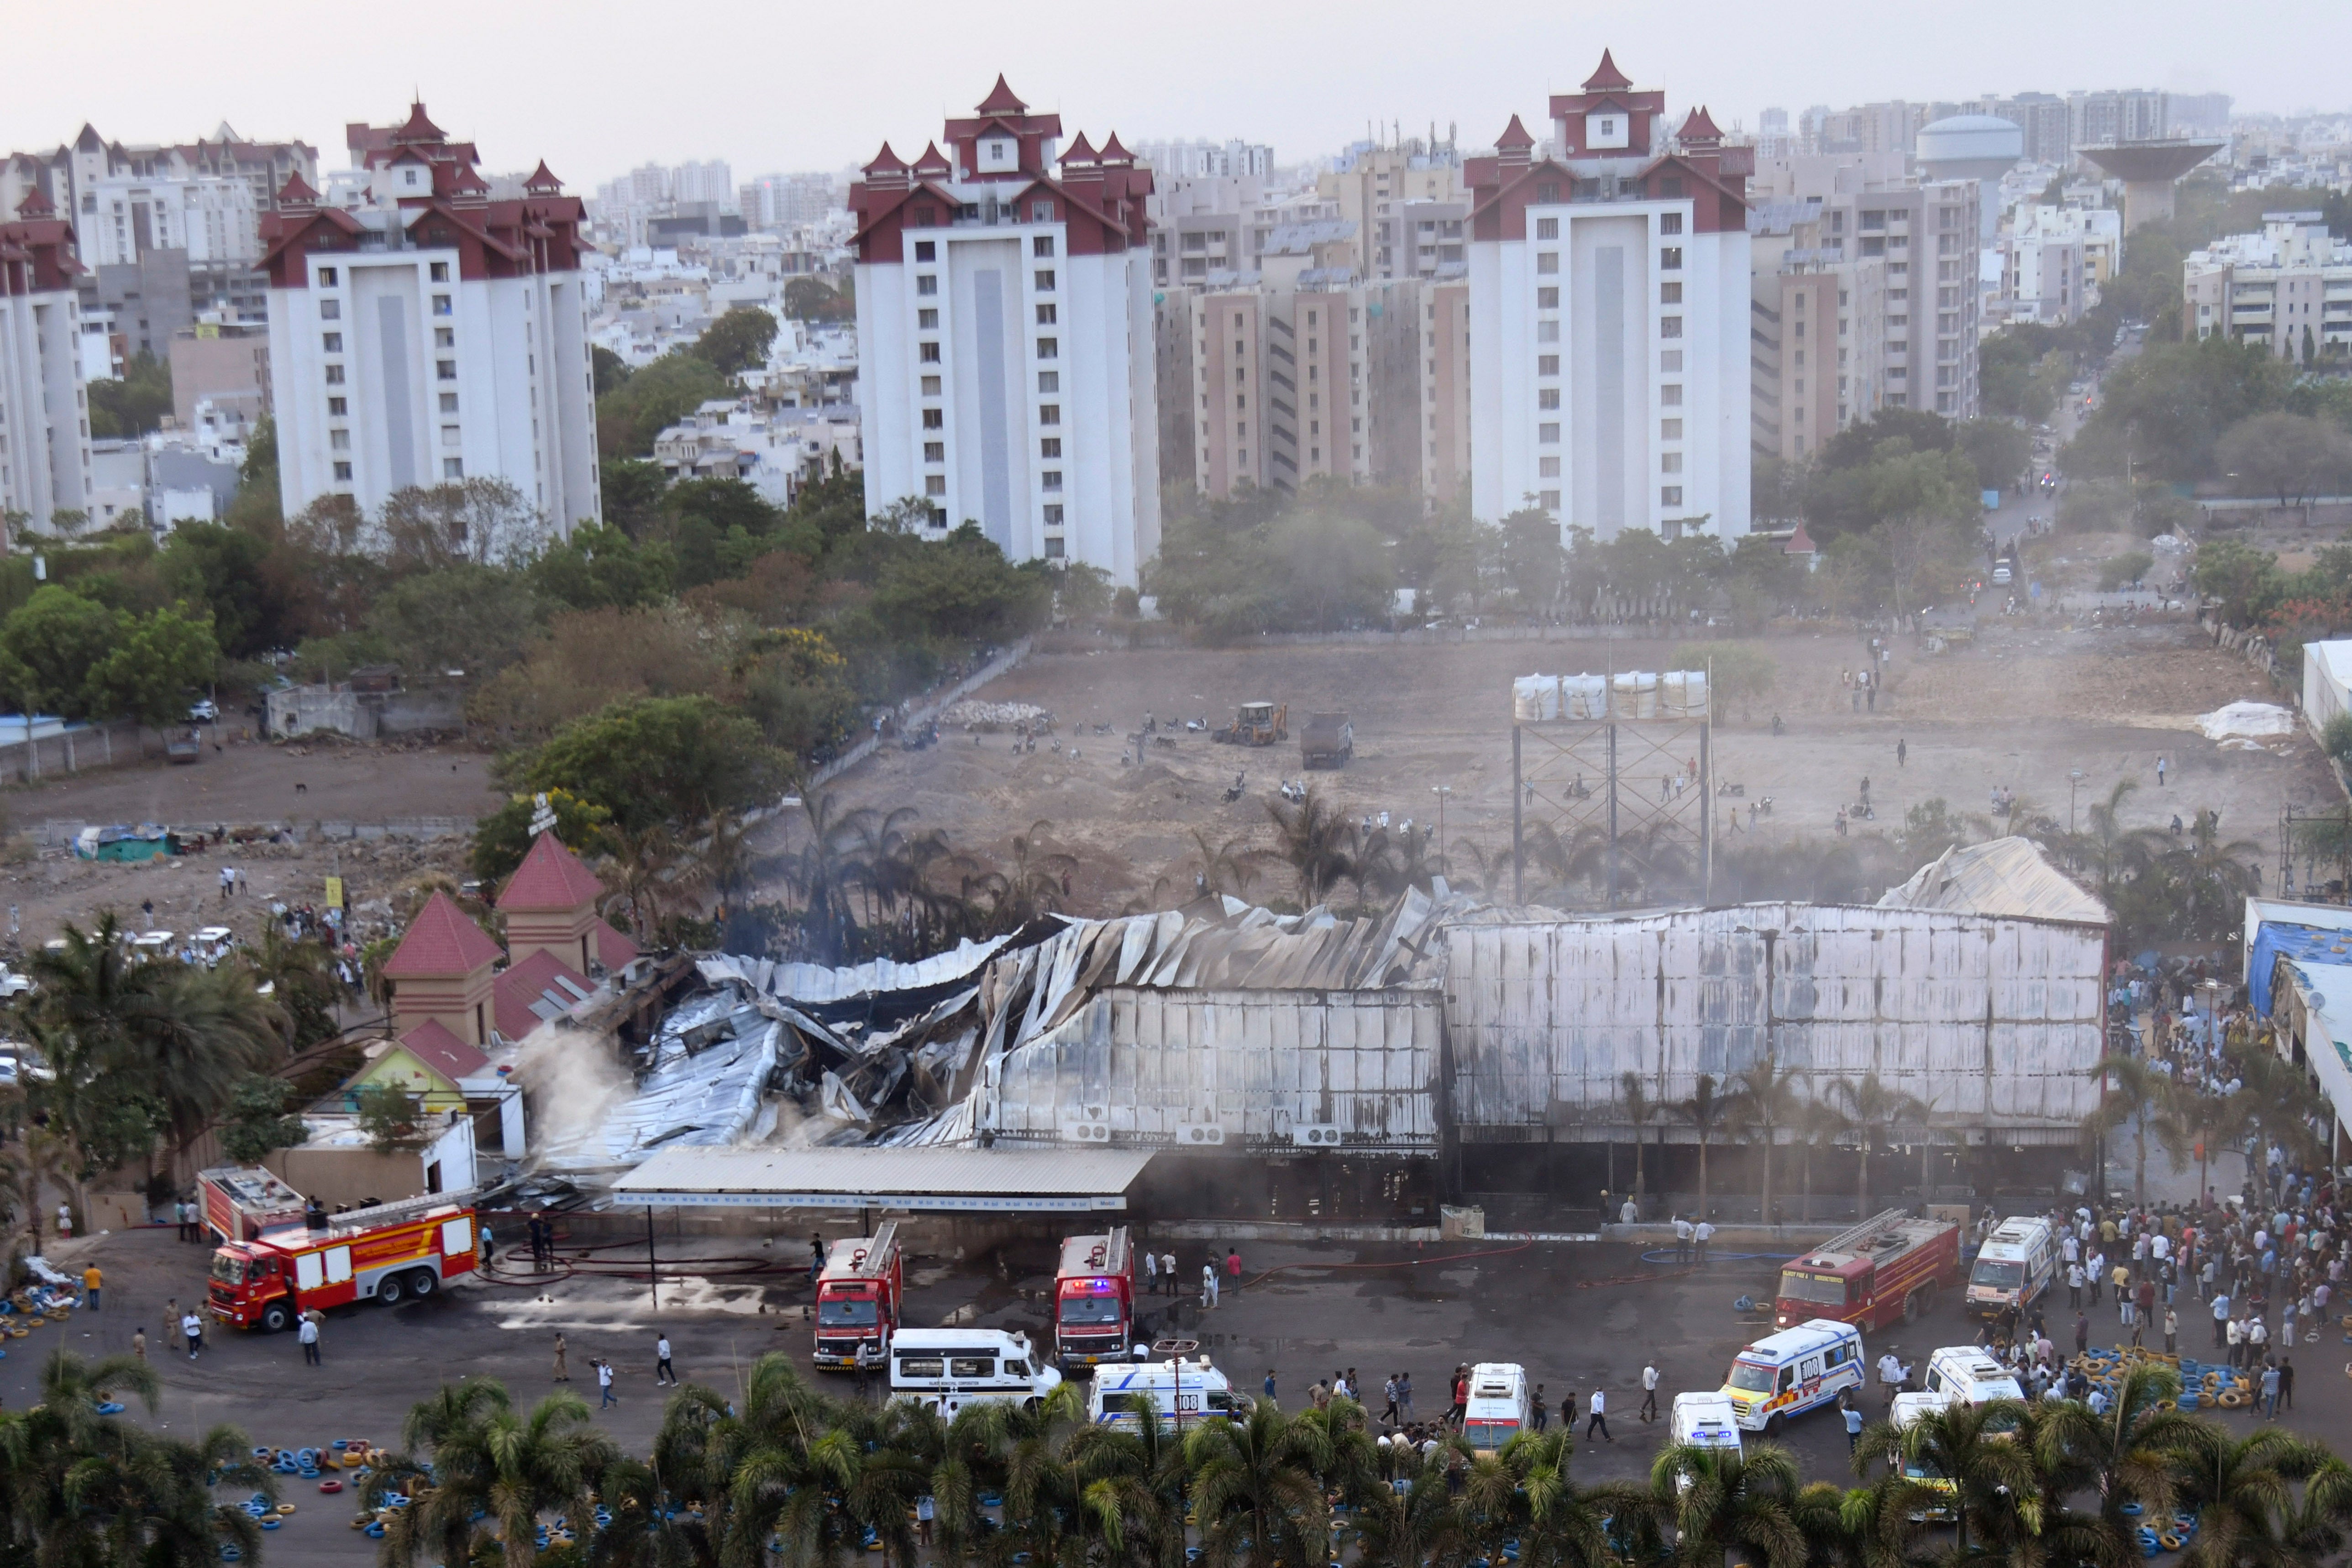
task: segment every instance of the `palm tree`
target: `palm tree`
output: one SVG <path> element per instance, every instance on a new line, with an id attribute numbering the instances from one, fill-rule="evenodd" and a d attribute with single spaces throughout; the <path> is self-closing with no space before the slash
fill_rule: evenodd
<path id="1" fill-rule="evenodd" d="M 1956 1559 L 1966 1560 L 1972 1538 L 2012 1539 L 2012 1515 L 2027 1537 L 2039 1532 L 2041 1482 L 2032 1448 L 2013 1439 L 2014 1431 L 2025 1415 L 2025 1406 L 2017 1401 L 1993 1400 L 1979 1406 L 1958 1403 L 1922 1413 L 1899 1431 L 1889 1423 L 1877 1423 L 1865 1429 L 1853 1457 L 1857 1472 L 1865 1473 L 1877 1463 L 1898 1458 L 1952 1483 Z"/>
<path id="2" fill-rule="evenodd" d="M 2144 1207 L 2147 1200 L 2147 1162 L 2148 1139 L 2152 1133 L 2177 1164 L 2187 1157 L 2189 1138 L 2176 1110 L 2175 1080 L 2154 1070 L 2143 1057 L 2109 1054 L 2091 1070 L 2105 1084 L 2099 1106 L 2084 1121 L 2083 1138 L 2089 1147 L 2127 1125 L 2132 1131 L 2135 1151 L 2135 1204 Z"/>
<path id="3" fill-rule="evenodd" d="M 336 1014 L 339 993 L 327 947 L 317 942 L 289 938 L 276 921 L 266 924 L 259 942 L 243 951 L 243 960 L 251 972 L 257 989 L 266 985 L 278 1013 L 288 1051 L 295 1052 L 334 1036 L 341 1029 Z"/>
<path id="4" fill-rule="evenodd" d="M 1824 1099 L 1811 1096 L 1798 1106 L 1794 1119 L 1794 1129 L 1801 1152 L 1801 1176 L 1803 1196 L 1801 1207 L 1801 1222 L 1810 1223 L 1812 1190 L 1811 1162 L 1816 1148 L 1824 1142 L 1833 1143 L 1846 1128 L 1846 1120 L 1837 1109 Z"/>
<path id="5" fill-rule="evenodd" d="M 2242 1089 L 2238 1093 L 2227 1095 L 2203 1093 L 2182 1084 L 2172 1109 L 2184 1136 L 2190 1140 L 2199 1166 L 2198 1200 L 2201 1203 L 2210 1190 L 2208 1179 L 2210 1160 L 2218 1148 L 2238 1143 L 2250 1129 L 2253 1119 L 2252 1098 Z"/>
<path id="6" fill-rule="evenodd" d="M 1228 894 L 1246 898 L 1249 885 L 1255 881 L 1261 852 L 1251 849 L 1244 838 L 1235 837 L 1213 846 L 1205 832 L 1196 828 L 1191 831 L 1200 865 L 1195 883 L 1200 891 L 1210 895 Z"/>
<path id="7" fill-rule="evenodd" d="M 1644 1186 L 1643 1143 L 1645 1129 L 1657 1115 L 1660 1108 L 1647 1095 L 1639 1074 L 1629 1070 L 1621 1072 L 1620 1090 L 1627 1118 L 1633 1126 L 1636 1160 L 1634 1192 L 1637 1217 L 1642 1211 Z"/>
<path id="8" fill-rule="evenodd" d="M 1843 1491 L 1831 1482 L 1810 1483 L 1800 1491 L 1790 1511 L 1810 1541 L 1831 1549 L 1825 1555 L 1843 1568 L 1927 1568 L 1935 1559 L 1920 1549 L 1928 1527 L 1927 1515 L 1939 1502 L 1935 1491 L 1897 1470 L 1882 1474 L 1863 1486 Z"/>
<path id="9" fill-rule="evenodd" d="M 1321 794 L 1318 786 L 1309 783 L 1303 798 L 1295 803 L 1276 800 L 1265 802 L 1277 836 L 1276 854 L 1295 870 L 1301 905 L 1310 908 L 1324 903 L 1331 887 L 1358 874 L 1354 854 L 1357 828 Z"/>
<path id="10" fill-rule="evenodd" d="M 1780 1070 L 1773 1055 L 1769 1054 L 1738 1074 L 1731 1099 L 1735 1125 L 1761 1138 L 1762 1147 L 1761 1217 L 1768 1224 L 1773 1220 L 1773 1168 L 1775 1146 L 1781 1130 L 1797 1119 L 1800 1102 L 1795 1075 Z"/>
<path id="11" fill-rule="evenodd" d="M 1329 1518 L 1322 1480 L 1332 1457 L 1325 1427 L 1284 1414 L 1270 1402 L 1261 1400 L 1242 1421 L 1206 1421 L 1187 1434 L 1185 1448 L 1203 1563 L 1272 1568 L 1284 1563 L 1323 1563 L 1328 1557 Z"/>
<path id="12" fill-rule="evenodd" d="M 1350 1498 L 1352 1521 L 1359 1534 L 1359 1561 L 1367 1564 L 1420 1564 L 1433 1562 L 1468 1562 L 1481 1554 L 1470 1545 L 1475 1528 L 1465 1507 L 1452 1495 L 1439 1463 L 1422 1466 L 1402 1493 L 1383 1480 Z M 1523 1534 L 1520 1559 L 1527 1568 L 1535 1568 L 1538 1562 Z M 1441 1456 L 1453 1452 L 1442 1448 Z"/>
<path id="13" fill-rule="evenodd" d="M 2031 1437 L 2050 1490 L 2060 1496 L 2088 1490 L 2097 1495 L 2097 1533 L 2116 1551 L 2128 1550 L 2136 1533 L 2134 1519 L 2122 1511 L 2129 1504 L 2139 1504 L 2144 1517 L 2168 1514 L 2174 1507 L 2174 1457 L 2200 1423 L 2171 1407 L 2182 1386 L 2177 1370 L 2158 1363 L 2138 1363 L 2128 1366 L 2104 1416 L 2074 1400 L 2049 1404 L 2037 1411 Z"/>
<path id="14" fill-rule="evenodd" d="M 529 1568 L 539 1555 L 534 1543 L 541 1513 L 553 1510 L 574 1519 L 587 1517 L 596 1479 L 620 1455 L 611 1438 L 596 1427 L 583 1399 L 565 1390 L 545 1397 L 526 1416 L 513 1410 L 502 1385 L 477 1377 L 443 1390 L 413 1408 L 403 1435 L 411 1449 L 430 1448 L 431 1468 L 411 1454 L 391 1456 L 373 1468 L 365 1496 L 372 1506 L 407 1482 L 430 1476 L 430 1492 L 421 1503 L 400 1511 L 385 1539 L 384 1556 L 388 1562 L 411 1562 L 427 1545 L 446 1551 L 471 1543 L 478 1527 L 499 1536 L 507 1568 Z M 444 1560 L 470 1557 L 470 1549 Z"/>
<path id="15" fill-rule="evenodd" d="M 2100 896 L 2112 904 L 2116 883 L 2126 874 L 2145 868 L 2161 847 L 2161 838 L 2153 828 L 2129 829 L 2120 820 L 2125 802 L 2138 789 L 2136 779 L 2118 779 L 2105 800 L 2095 802 L 2085 810 L 2086 826 L 2081 847 L 2081 859 L 2097 868 Z"/>
<path id="16" fill-rule="evenodd" d="M 1802 1568 L 1808 1558 L 1807 1542 L 1792 1511 L 1801 1483 L 1794 1457 L 1775 1443 L 1759 1443 L 1741 1450 L 1677 1442 L 1664 1448 L 1652 1466 L 1650 1489 L 1654 1506 L 1671 1518 L 1677 1536 L 1672 1556 L 1678 1568 L 1723 1568 L 1727 1554 L 1736 1550 L 1763 1568 Z"/>
<path id="17" fill-rule="evenodd" d="M 1859 1135 L 1859 1218 L 1869 1218 L 1869 1159 L 1877 1138 L 1901 1117 L 1915 1113 L 1917 1104 L 1911 1096 L 1886 1085 L 1874 1070 L 1858 1081 L 1841 1079 L 1831 1083 L 1831 1095 L 1843 1103 L 1848 1124 Z"/>
<path id="18" fill-rule="evenodd" d="M 2172 1455 L 2179 1505 L 2198 1513 L 2199 1530 L 2181 1555 L 2186 1568 L 2298 1568 L 2311 1561 L 2286 1538 L 2295 1475 L 2318 1473 L 2325 1451 L 2306 1438 L 2279 1427 L 2265 1427 L 2241 1439 L 2218 1424 L 2198 1421 L 2184 1432 Z"/>
<path id="19" fill-rule="evenodd" d="M 164 972 L 142 991 L 142 1004 L 130 1015 L 129 1044 L 134 1053 L 126 1064 L 157 1099 L 175 1151 L 184 1150 L 227 1107 L 238 1082 L 250 1073 L 263 1071 L 284 1052 L 278 1012 L 257 993 L 251 973 L 231 966 L 210 970 L 199 967 L 159 964 L 150 967 Z"/>
<path id="20" fill-rule="evenodd" d="M 1712 1074 L 1702 1073 L 1697 1076 L 1693 1095 L 1676 1103 L 1673 1108 L 1675 1115 L 1694 1128 L 1699 1145 L 1698 1217 L 1704 1218 L 1707 1212 L 1708 1186 L 1708 1155 L 1713 1135 L 1723 1125 L 1730 1107 L 1729 1100 L 1717 1093 L 1717 1082 Z"/>

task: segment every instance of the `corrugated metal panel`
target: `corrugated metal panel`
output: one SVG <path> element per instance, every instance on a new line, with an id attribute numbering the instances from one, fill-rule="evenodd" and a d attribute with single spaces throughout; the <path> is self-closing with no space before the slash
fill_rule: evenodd
<path id="1" fill-rule="evenodd" d="M 1449 927 L 1447 991 L 1457 1119 L 1467 1127 L 1542 1124 L 1549 1115 L 1592 1125 L 1612 1120 L 1622 1072 L 1634 1071 L 1654 1101 L 1687 1098 L 1703 1072 L 1723 1081 L 1772 1054 L 1820 1094 L 1835 1080 L 1875 1071 L 1891 1088 L 1932 1101 L 1939 1116 L 1965 1125 L 2072 1126 L 2096 1105 L 2097 1089 L 2087 1071 L 2100 1056 L 2104 932 L 2096 926 L 1992 918 L 1943 911 L 1769 904 L 1625 918 Z"/>
<path id="2" fill-rule="evenodd" d="M 2011 835 L 1977 844 L 1951 848 L 1901 885 L 1887 892 L 1879 902 L 1879 907 L 1937 909 L 1989 915 L 2051 919 L 2105 926 L 2113 917 L 2105 906 L 2052 866 L 2038 842 Z"/>
<path id="3" fill-rule="evenodd" d="M 964 1148 L 826 1148 L 798 1150 L 751 1148 L 681 1148 L 659 1152 L 613 1185 L 617 1199 L 642 1193 L 756 1195 L 824 1190 L 846 1193 L 1008 1196 L 1040 1193 L 1107 1196 L 1124 1193 L 1152 1158 L 1154 1150 L 1073 1148 L 1047 1151 Z"/>
<path id="4" fill-rule="evenodd" d="M 1062 1025 L 989 1062 L 981 1085 L 978 1124 L 1010 1138 L 1060 1138 L 1066 1124 L 1099 1116 L 1119 1139 L 1181 1142 L 1188 1126 L 1210 1121 L 1224 1128 L 1226 1143 L 1289 1145 L 1294 1128 L 1327 1124 L 1342 1128 L 1348 1146 L 1391 1150 L 1429 1149 L 1436 1141 L 1433 1087 L 1444 1026 L 1441 996 L 1431 988 L 1339 991 L 1206 990 L 1115 988 L 1097 993 Z"/>

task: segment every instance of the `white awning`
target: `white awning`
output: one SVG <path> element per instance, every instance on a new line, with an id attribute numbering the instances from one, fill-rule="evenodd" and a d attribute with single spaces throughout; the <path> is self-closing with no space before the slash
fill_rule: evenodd
<path id="1" fill-rule="evenodd" d="M 1158 1151 L 1146 1149 L 995 1150 L 967 1147 L 841 1147 L 809 1149 L 682 1147 L 659 1152 L 613 1185 L 615 1206 L 808 1208 L 893 1208 L 921 1212 L 1082 1212 L 1125 1209 L 1127 1191 Z"/>

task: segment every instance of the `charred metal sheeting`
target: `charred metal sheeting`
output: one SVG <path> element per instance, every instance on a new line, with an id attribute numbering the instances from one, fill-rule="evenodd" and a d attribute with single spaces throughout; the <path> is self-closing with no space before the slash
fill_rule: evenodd
<path id="1" fill-rule="evenodd" d="M 2105 926 L 2112 920 L 2111 912 L 2097 899 L 2070 881 L 2050 862 L 2041 846 L 2028 838 L 2011 836 L 1978 844 L 1953 847 L 1877 901 L 1881 908 L 1939 909 L 1989 915 L 2056 920 Z"/>
<path id="2" fill-rule="evenodd" d="M 1691 1097 L 1701 1073 L 1723 1081 L 1771 1055 L 1814 1095 L 1873 1071 L 1891 1088 L 1928 1102 L 1942 1124 L 2072 1134 L 2097 1102 L 2105 936 L 2103 925 L 1933 911 L 1782 904 L 1686 911 L 1622 919 L 1451 925 L 1445 988 L 1453 1062 L 1452 1111 L 1465 1139 L 1516 1139 L 1521 1127 L 1580 1124 L 1591 1136 L 1629 1135 L 1616 1121 L 1621 1073 L 1634 1071 L 1654 1102 Z"/>
<path id="3" fill-rule="evenodd" d="M 1428 1151 L 1438 1142 L 1433 1094 L 1444 1026 L 1441 996 L 1433 987 L 1332 991 L 1113 988 L 1093 996 L 1064 1023 L 987 1063 L 977 1095 L 978 1124 L 1002 1139 L 1117 1138 L 1121 1143 L 1255 1145 L 1333 1141 L 1358 1150 Z"/>

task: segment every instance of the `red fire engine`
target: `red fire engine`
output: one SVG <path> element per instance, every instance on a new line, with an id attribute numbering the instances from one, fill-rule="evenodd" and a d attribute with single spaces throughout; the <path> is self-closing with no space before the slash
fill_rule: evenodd
<path id="1" fill-rule="evenodd" d="M 313 1214 L 306 1220 L 299 1197 L 265 1172 L 208 1171 L 200 1176 L 207 1224 L 226 1239 L 212 1257 L 206 1304 L 213 1316 L 234 1326 L 278 1332 L 294 1325 L 299 1312 L 372 1300 L 387 1304 L 425 1296 L 478 1267 L 478 1221 L 466 1194 L 432 1195 L 334 1215 Z M 291 1222 L 281 1218 L 288 1197 L 294 1198 Z"/>
<path id="2" fill-rule="evenodd" d="M 901 1321 L 903 1261 L 896 1233 L 897 1220 L 882 1223 L 873 1239 L 841 1239 L 832 1242 L 818 1282 L 814 1363 L 819 1368 L 855 1369 L 862 1346 L 887 1355 L 891 1336 Z"/>
<path id="3" fill-rule="evenodd" d="M 1776 1299 L 1775 1325 L 1781 1328 L 1823 1317 L 1875 1331 L 1899 1319 L 1910 1322 L 1931 1305 L 1937 1290 L 1959 1284 L 1958 1226 L 1949 1221 L 1909 1218 L 1901 1208 L 1889 1208 L 1784 1265 Z"/>
<path id="4" fill-rule="evenodd" d="M 1128 1228 L 1121 1227 L 1102 1235 L 1066 1238 L 1062 1245 L 1055 1290 L 1055 1344 L 1063 1369 L 1128 1358 L 1134 1323 L 1134 1263 Z"/>

